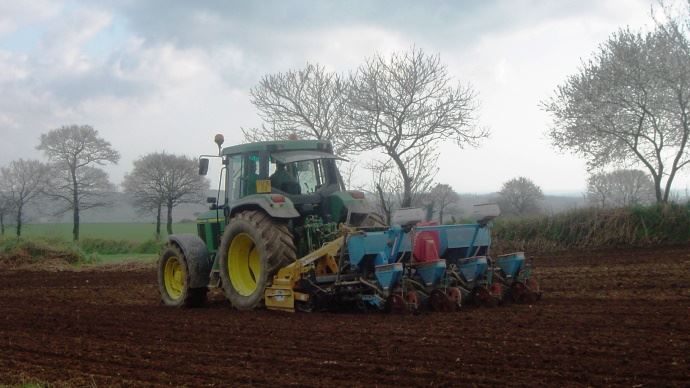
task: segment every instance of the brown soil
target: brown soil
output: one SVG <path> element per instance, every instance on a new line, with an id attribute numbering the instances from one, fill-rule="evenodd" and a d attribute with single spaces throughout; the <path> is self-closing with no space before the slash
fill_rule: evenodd
<path id="1" fill-rule="evenodd" d="M 265 311 L 235 312 L 222 299 L 210 303 L 206 308 L 189 310 L 166 308 L 159 303 L 154 268 L 123 267 L 119 270 L 44 271 L 0 270 L 0 383 L 19 383 L 30 380 L 76 385 L 313 385 L 379 386 L 440 385 L 445 386 L 548 385 L 690 386 L 690 247 L 681 247 L 658 250 L 628 250 L 535 255 L 535 260 L 545 299 L 533 305 L 513 305 L 490 309 L 470 309 L 455 313 L 402 316 L 378 314 L 290 314 Z"/>

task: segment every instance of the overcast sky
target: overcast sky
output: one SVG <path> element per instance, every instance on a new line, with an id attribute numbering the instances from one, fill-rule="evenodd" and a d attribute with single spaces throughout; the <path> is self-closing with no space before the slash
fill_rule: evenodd
<path id="1" fill-rule="evenodd" d="M 452 143 L 444 145 L 437 181 L 450 184 L 460 193 L 496 192 L 504 181 L 517 176 L 529 176 L 548 193 L 576 193 L 584 190 L 586 175 L 583 160 L 553 151 L 545 134 L 551 122 L 538 105 L 613 32 L 626 25 L 639 30 L 651 27 L 649 0 L 507 1 L 216 1 L 114 1 L 0 0 L 0 166 L 20 157 L 42 157 L 35 149 L 40 134 L 66 124 L 91 124 L 123 155 L 119 165 L 106 167 L 113 181 L 119 184 L 135 159 L 148 152 L 163 151 L 193 155 L 214 152 L 213 134 L 225 133 L 226 145 L 242 142 L 240 127 L 254 127 L 261 123 L 247 93 L 262 75 L 301 67 L 314 61 L 340 72 L 351 71 L 372 53 L 405 50 L 414 45 L 430 53 L 439 53 L 455 80 L 471 84 L 478 93 L 481 106 L 480 123 L 493 133 L 479 149 L 460 149 Z M 688 186 L 687 173 L 675 186 L 681 190 Z"/>

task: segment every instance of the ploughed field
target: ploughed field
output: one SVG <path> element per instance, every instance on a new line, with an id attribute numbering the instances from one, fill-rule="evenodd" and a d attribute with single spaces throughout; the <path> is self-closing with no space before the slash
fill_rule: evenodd
<path id="1" fill-rule="evenodd" d="M 447 386 L 488 385 L 561 385 L 690 386 L 690 247 L 678 247 L 655 250 L 618 250 L 535 255 L 536 272 L 545 293 L 541 301 L 533 305 L 513 305 L 494 308 L 471 308 L 455 313 L 426 313 L 415 316 L 317 313 L 239 312 L 217 297 L 204 309 L 180 310 L 165 307 L 159 303 L 154 267 L 108 267 L 81 271 L 0 270 L 0 383 L 12 384 L 33 381 L 75 385 L 342 385 L 381 386 L 406 385 Z"/>

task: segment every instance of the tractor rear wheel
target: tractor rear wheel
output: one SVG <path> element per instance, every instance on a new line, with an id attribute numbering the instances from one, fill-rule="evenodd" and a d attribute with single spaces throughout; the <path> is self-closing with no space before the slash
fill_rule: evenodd
<path id="1" fill-rule="evenodd" d="M 275 274 L 279 269 L 296 260 L 296 251 L 292 235 L 289 230 L 286 222 L 272 218 L 264 212 L 251 210 L 239 213 L 231 219 L 224 232 L 219 248 L 220 274 L 225 294 L 235 308 L 242 310 L 250 310 L 261 306 L 264 300 L 264 290 L 272 281 Z"/>
<path id="2" fill-rule="evenodd" d="M 207 294 L 207 287 L 195 288 L 189 288 L 190 279 L 187 259 L 178 247 L 173 244 L 167 244 L 163 250 L 158 262 L 158 283 L 162 301 L 166 305 L 176 307 L 197 307 L 201 306 L 205 303 Z"/>

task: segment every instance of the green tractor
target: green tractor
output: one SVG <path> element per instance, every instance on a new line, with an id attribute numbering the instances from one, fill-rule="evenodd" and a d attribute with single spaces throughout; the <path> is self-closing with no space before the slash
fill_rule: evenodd
<path id="1" fill-rule="evenodd" d="M 221 159 L 220 183 L 223 187 L 215 198 L 207 198 L 211 209 L 197 218 L 197 234 L 171 234 L 159 258 L 158 273 L 159 290 L 165 305 L 180 307 L 195 307 L 204 304 L 209 287 L 222 287 L 225 294 L 236 309 L 247 310 L 261 306 L 264 300 L 264 292 L 278 270 L 335 238 L 340 223 L 356 226 L 384 227 L 382 219 L 375 213 L 362 192 L 346 190 L 336 164 L 338 157 L 333 154 L 330 143 L 316 140 L 296 140 L 257 142 L 222 148 L 223 135 L 215 135 L 220 155 L 210 156 Z M 204 175 L 208 172 L 209 156 L 200 158 L 199 174 Z"/>

